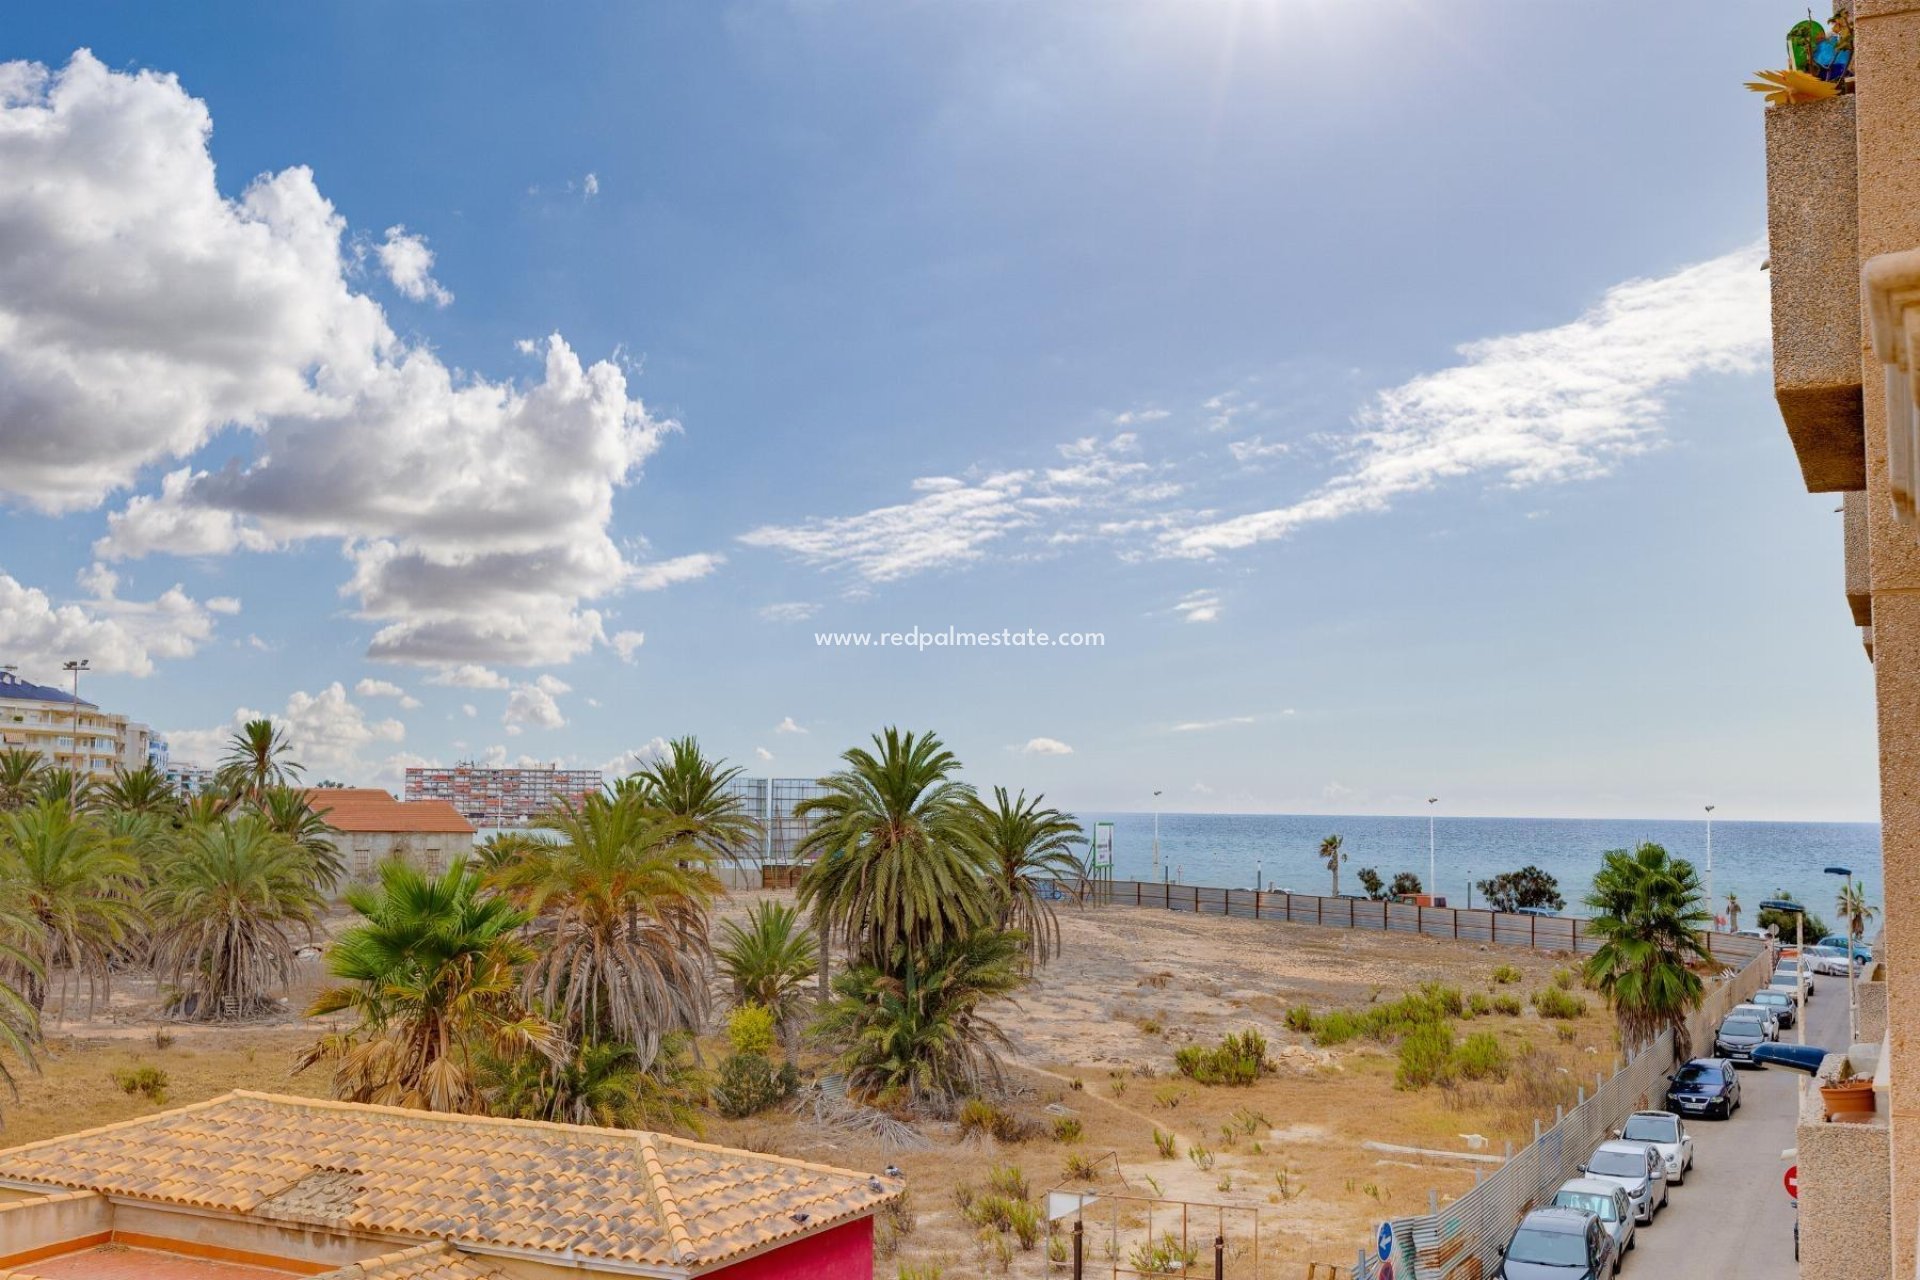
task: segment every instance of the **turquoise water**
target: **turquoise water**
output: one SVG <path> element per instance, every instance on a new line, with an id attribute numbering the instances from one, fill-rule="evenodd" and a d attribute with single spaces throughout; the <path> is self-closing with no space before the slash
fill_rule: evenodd
<path id="1" fill-rule="evenodd" d="M 1357 869 L 1372 865 L 1387 879 L 1403 869 L 1428 878 L 1428 824 L 1424 815 L 1403 817 L 1162 813 L 1159 820 L 1161 859 L 1167 876 L 1189 884 L 1251 888 L 1258 872 L 1265 887 L 1324 894 L 1331 887 L 1329 874 L 1316 853 L 1327 834 L 1341 834 L 1349 860 L 1341 869 L 1341 890 L 1358 892 Z M 1439 889 L 1453 905 L 1466 905 L 1469 883 L 1533 863 L 1555 875 L 1573 913 L 1605 851 L 1651 840 L 1705 868 L 1705 822 L 1441 817 L 1433 825 Z M 1715 821 L 1712 831 L 1715 897 L 1737 892 L 1748 924 L 1757 901 L 1784 888 L 1832 922 L 1838 878 L 1822 874 L 1827 865 L 1848 866 L 1863 883 L 1876 906 L 1881 901 L 1880 826 L 1870 823 L 1775 823 Z M 1150 813 L 1085 813 L 1077 816 L 1089 829 L 1096 820 L 1114 822 L 1116 875 L 1121 878 L 1157 878 L 1152 875 L 1153 817 Z"/>

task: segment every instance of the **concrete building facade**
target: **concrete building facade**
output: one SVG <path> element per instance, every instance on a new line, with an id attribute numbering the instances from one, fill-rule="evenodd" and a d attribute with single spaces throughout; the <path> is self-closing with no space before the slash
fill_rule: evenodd
<path id="1" fill-rule="evenodd" d="M 576 802 L 603 789 L 603 778 L 599 770 L 527 767 L 493 768 L 465 762 L 452 767 L 409 767 L 405 773 L 405 794 L 407 801 L 445 801 L 477 828 L 522 828 L 564 801 Z"/>
<path id="2" fill-rule="evenodd" d="M 11 670 L 0 669 L 0 747 L 22 748 L 38 753 L 54 766 L 104 780 L 121 770 L 134 771 L 150 763 L 154 738 L 151 728 L 118 713 L 108 712 L 68 691 L 23 680 Z"/>
<path id="3" fill-rule="evenodd" d="M 402 801 L 380 788 L 316 788 L 306 792 L 311 808 L 338 832 L 333 841 L 349 876 L 364 877 L 389 858 L 400 857 L 426 870 L 439 872 L 456 859 L 466 859 L 472 852 L 476 828 L 444 800 Z"/>

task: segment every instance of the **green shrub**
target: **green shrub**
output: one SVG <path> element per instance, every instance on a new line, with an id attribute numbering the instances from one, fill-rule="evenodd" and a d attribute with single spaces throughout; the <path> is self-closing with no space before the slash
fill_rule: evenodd
<path id="1" fill-rule="evenodd" d="M 1029 1181 L 1017 1165 L 993 1166 L 989 1171 L 987 1181 L 989 1187 L 992 1191 L 1014 1199 L 1028 1199 L 1031 1195 Z"/>
<path id="2" fill-rule="evenodd" d="M 983 1098 L 970 1098 L 963 1103 L 958 1118 L 959 1133 L 962 1138 L 978 1133 L 1002 1142 L 1015 1143 L 1023 1142 L 1034 1135 L 1034 1125 L 998 1104 Z"/>
<path id="3" fill-rule="evenodd" d="M 1089 1182 L 1098 1181 L 1102 1173 L 1100 1157 L 1071 1153 L 1066 1158 L 1063 1171 L 1063 1180 Z"/>
<path id="4" fill-rule="evenodd" d="M 1161 1131 L 1156 1128 L 1153 1133 L 1154 1141 L 1161 1157 L 1165 1159 L 1175 1159 L 1178 1153 L 1176 1134 Z"/>
<path id="5" fill-rule="evenodd" d="M 1175 1065 L 1180 1073 L 1204 1085 L 1252 1085 L 1270 1066 L 1267 1059 L 1267 1040 L 1256 1029 L 1225 1035 L 1217 1047 L 1184 1046 L 1175 1052 Z"/>
<path id="6" fill-rule="evenodd" d="M 897 1280 L 945 1280 L 945 1272 L 941 1264 L 936 1262 L 926 1262 L 922 1263 L 902 1263 L 897 1270 Z"/>
<path id="7" fill-rule="evenodd" d="M 1477 1032 L 1467 1037 L 1459 1046 L 1454 1055 L 1454 1069 L 1459 1078 L 1470 1080 L 1505 1080 L 1510 1070 L 1510 1058 L 1504 1045 L 1491 1032 Z"/>
<path id="8" fill-rule="evenodd" d="M 1002 1193 L 990 1192 L 974 1197 L 966 1212 L 967 1219 L 976 1226 L 987 1227 L 1000 1232 L 1012 1230 L 1016 1204 L 1024 1203 Z"/>
<path id="9" fill-rule="evenodd" d="M 875 1214 L 874 1249 L 876 1257 L 890 1258 L 898 1251 L 901 1241 L 913 1234 L 917 1226 L 917 1215 L 913 1209 L 909 1192 L 902 1191 L 899 1195 L 883 1204 Z"/>
<path id="10" fill-rule="evenodd" d="M 1469 997 L 1466 1015 L 1474 1017 L 1482 1017 L 1490 1015 L 1493 1011 L 1492 1001 L 1485 994 L 1476 992 Z"/>
<path id="11" fill-rule="evenodd" d="M 1495 968 L 1490 976 L 1494 983 L 1504 985 L 1522 982 L 1524 976 L 1519 968 L 1510 964 L 1503 963 Z"/>
<path id="12" fill-rule="evenodd" d="M 1297 1033 L 1308 1034 L 1313 1031 L 1315 1020 L 1311 1009 L 1305 1006 L 1296 1005 L 1288 1008 L 1285 1015 L 1285 1024 L 1288 1029 Z"/>
<path id="13" fill-rule="evenodd" d="M 722 1116 L 735 1119 L 748 1117 L 790 1096 L 798 1086 L 798 1072 L 790 1062 L 777 1067 L 763 1054 L 741 1052 L 730 1055 L 721 1063 L 717 1080 L 711 1092 L 713 1103 Z"/>
<path id="14" fill-rule="evenodd" d="M 763 1006 L 751 1001 L 737 1006 L 728 1017 L 726 1033 L 734 1054 L 773 1057 L 776 1041 L 776 1024 L 772 1013 Z"/>
<path id="15" fill-rule="evenodd" d="M 1493 997 L 1491 1004 L 1495 1013 L 1510 1017 L 1518 1017 L 1522 1012 L 1523 1007 L 1519 998 L 1515 995 L 1502 993 Z"/>
<path id="16" fill-rule="evenodd" d="M 1417 1089 L 1429 1085 L 1450 1083 L 1455 1077 L 1454 1053 L 1455 1047 L 1451 1025 L 1442 1021 L 1421 1024 L 1408 1032 L 1401 1043 L 1394 1087 L 1405 1090 Z"/>
<path id="17" fill-rule="evenodd" d="M 1078 1143 L 1084 1136 L 1083 1124 L 1077 1117 L 1063 1116 L 1055 1119 L 1053 1126 L 1053 1136 L 1055 1140 L 1064 1144 Z"/>
<path id="18" fill-rule="evenodd" d="M 1576 976 L 1570 968 L 1558 968 L 1553 972 L 1551 980 L 1554 987 L 1563 991 L 1571 991 L 1576 985 L 1577 981 Z"/>
<path id="19" fill-rule="evenodd" d="M 1314 1024 L 1313 1037 L 1315 1044 L 1324 1047 L 1331 1047 L 1346 1043 L 1359 1037 L 1365 1029 L 1361 1017 L 1345 1010 L 1334 1010 L 1316 1019 Z"/>
<path id="20" fill-rule="evenodd" d="M 1038 1207 L 1030 1200 L 1023 1199 L 1012 1202 L 1009 1227 L 1017 1240 L 1022 1251 L 1033 1251 L 1042 1233 L 1043 1221 Z"/>
<path id="21" fill-rule="evenodd" d="M 1184 1275 L 1199 1264 L 1200 1248 L 1198 1244 L 1183 1244 L 1173 1232 L 1168 1231 L 1157 1241 L 1150 1240 L 1129 1250 L 1128 1263 L 1132 1270 L 1143 1275 L 1166 1274 Z"/>
<path id="22" fill-rule="evenodd" d="M 1169 1110 L 1176 1109 L 1186 1096 L 1186 1090 L 1176 1084 L 1167 1084 L 1156 1088 L 1154 1096 L 1154 1105 L 1159 1108 Z"/>
<path id="23" fill-rule="evenodd" d="M 1583 1015 L 1587 1008 L 1585 999 L 1569 991 L 1556 986 L 1541 989 L 1532 995 L 1532 1004 L 1541 1017 L 1552 1019 L 1574 1019 Z"/>
<path id="24" fill-rule="evenodd" d="M 169 1077 L 165 1070 L 146 1064 L 131 1068 L 115 1068 L 112 1073 L 113 1082 L 128 1096 L 140 1095 L 155 1103 L 166 1102 Z"/>

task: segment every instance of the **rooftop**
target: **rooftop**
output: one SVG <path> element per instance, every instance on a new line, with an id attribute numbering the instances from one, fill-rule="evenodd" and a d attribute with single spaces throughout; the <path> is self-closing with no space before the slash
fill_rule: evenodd
<path id="1" fill-rule="evenodd" d="M 298 1273 L 147 1248 L 138 1248 L 110 1243 L 85 1247 L 28 1263 L 23 1270 L 38 1280 L 288 1280 L 288 1276 Z"/>
<path id="2" fill-rule="evenodd" d="M 703 1144 L 652 1132 L 508 1120 L 237 1092 L 207 1102 L 0 1152 L 0 1186 L 59 1188 L 337 1230 L 442 1241 L 476 1253 L 549 1254 L 592 1262 L 680 1269 L 693 1273 L 866 1215 L 901 1192 L 900 1184 L 846 1170 Z M 456 1252 L 439 1262 L 469 1269 L 467 1275 L 437 1275 L 433 1280 L 477 1280 L 485 1264 Z M 376 1280 L 400 1280 L 382 1270 Z"/>
<path id="3" fill-rule="evenodd" d="M 10 699 L 49 702 L 70 705 L 75 704 L 90 709 L 97 709 L 95 704 L 76 698 L 72 693 L 52 687 L 35 684 L 21 679 L 11 671 L 0 670 L 0 699 Z"/>
<path id="4" fill-rule="evenodd" d="M 307 798 L 314 810 L 336 829 L 349 833 L 439 833 L 474 834 L 475 828 L 446 800 L 399 801 L 387 790 L 376 788 L 316 788 L 307 791 Z"/>

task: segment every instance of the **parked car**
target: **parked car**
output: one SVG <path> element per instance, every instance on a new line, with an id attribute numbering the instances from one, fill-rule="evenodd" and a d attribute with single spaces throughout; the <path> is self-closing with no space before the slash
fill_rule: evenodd
<path id="1" fill-rule="evenodd" d="M 1671 1077 L 1666 1099 L 1669 1109 L 1682 1114 L 1716 1115 L 1723 1119 L 1730 1118 L 1741 1102 L 1741 1085 L 1732 1061 L 1716 1058 L 1696 1058 L 1686 1063 Z"/>
<path id="2" fill-rule="evenodd" d="M 1752 1051 L 1758 1045 L 1771 1042 L 1765 1024 L 1753 1017 L 1729 1016 L 1721 1022 L 1715 1033 L 1714 1044 L 1714 1055 L 1735 1061 L 1753 1063 Z"/>
<path id="3" fill-rule="evenodd" d="M 1780 1024 L 1774 1010 L 1768 1006 L 1750 1003 L 1733 1006 L 1728 1016 L 1748 1016 L 1756 1018 L 1763 1022 L 1767 1027 L 1769 1039 L 1774 1040 L 1779 1038 Z"/>
<path id="4" fill-rule="evenodd" d="M 1771 985 L 1780 985 L 1783 979 L 1790 989 L 1797 982 L 1796 971 L 1804 973 L 1805 991 L 1809 1000 L 1813 997 L 1816 985 L 1815 972 L 1810 964 L 1804 964 L 1798 956 L 1788 956 L 1781 959 L 1777 965 Z"/>
<path id="5" fill-rule="evenodd" d="M 1612 1237 L 1592 1213 L 1566 1208 L 1542 1208 L 1528 1212 L 1501 1251 L 1503 1256 L 1495 1280 L 1602 1280 L 1617 1274 L 1621 1259 Z"/>
<path id="6" fill-rule="evenodd" d="M 1579 1168 L 1582 1174 L 1620 1186 L 1626 1192 L 1638 1222 L 1649 1225 L 1658 1211 L 1666 1205 L 1668 1198 L 1665 1164 L 1658 1151 L 1649 1144 L 1616 1139 L 1601 1143 Z"/>
<path id="7" fill-rule="evenodd" d="M 1646 1143 L 1657 1149 L 1665 1164 L 1669 1183 L 1674 1186 L 1684 1185 L 1686 1175 L 1694 1162 L 1694 1143 L 1679 1115 L 1671 1111 L 1656 1110 L 1633 1112 L 1616 1133 L 1617 1138 Z"/>
<path id="8" fill-rule="evenodd" d="M 1850 949 L 1856 964 L 1870 964 L 1874 957 L 1872 947 L 1859 939 L 1852 940 L 1850 948 L 1849 941 L 1844 935 L 1828 935 L 1818 940 L 1818 946 L 1833 948 L 1844 952 Z"/>
<path id="9" fill-rule="evenodd" d="M 1852 965 L 1845 948 L 1811 945 L 1803 949 L 1803 956 L 1813 973 L 1844 978 L 1848 976 Z"/>
<path id="10" fill-rule="evenodd" d="M 1773 988 L 1767 988 L 1755 993 L 1750 1002 L 1772 1011 L 1779 1026 L 1784 1030 L 1794 1027 L 1797 1015 L 1797 1001 L 1793 993 Z"/>
<path id="11" fill-rule="evenodd" d="M 1578 1178 L 1566 1182 L 1554 1196 L 1551 1206 L 1576 1209 L 1593 1213 L 1603 1226 L 1614 1238 L 1616 1253 L 1622 1255 L 1636 1247 L 1635 1214 L 1625 1192 L 1616 1184 L 1599 1179 Z"/>

